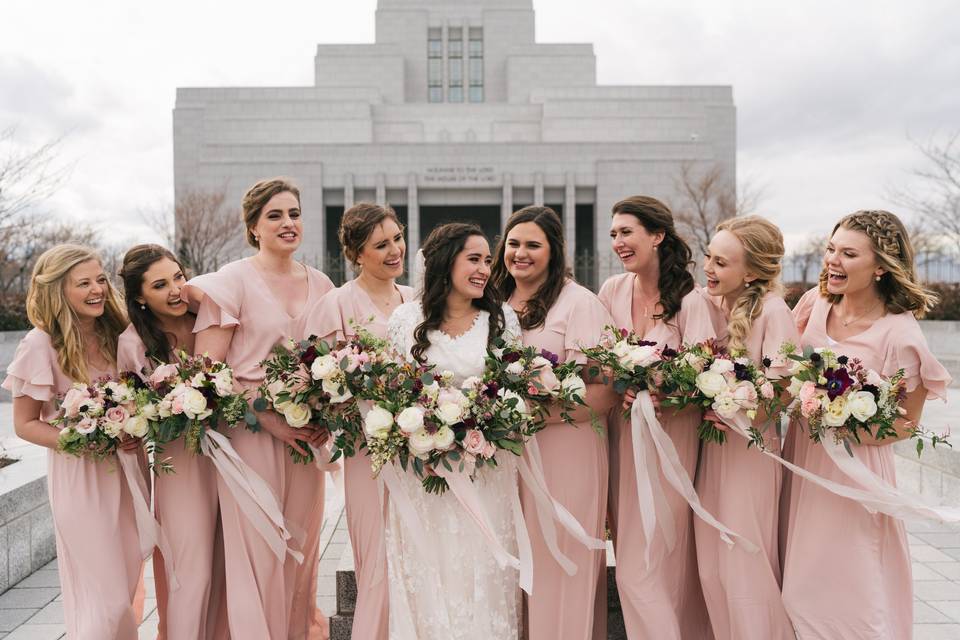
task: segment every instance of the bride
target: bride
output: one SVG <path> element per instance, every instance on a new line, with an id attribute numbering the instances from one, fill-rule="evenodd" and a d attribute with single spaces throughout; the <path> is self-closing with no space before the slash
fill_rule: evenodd
<path id="1" fill-rule="evenodd" d="M 386 532 L 390 602 L 389 625 L 391 640 L 505 640 L 517 638 L 520 601 L 517 569 L 499 564 L 489 544 L 450 490 L 441 495 L 427 494 L 415 474 L 397 469 L 399 480 L 392 488 L 391 503 Z M 423 245 L 425 284 L 418 300 L 399 306 L 390 317 L 388 334 L 392 347 L 405 356 L 453 373 L 457 383 L 471 376 L 482 376 L 487 346 L 497 335 L 520 341 L 521 330 L 515 314 L 487 284 L 490 274 L 491 252 L 480 228 L 473 224 L 453 223 L 435 228 Z M 474 484 L 500 544 L 511 554 L 517 553 L 513 503 L 518 493 L 516 462 L 511 456 L 498 456 L 499 467 L 481 467 Z M 411 508 L 420 527 L 412 531 L 396 510 L 401 501 Z"/>

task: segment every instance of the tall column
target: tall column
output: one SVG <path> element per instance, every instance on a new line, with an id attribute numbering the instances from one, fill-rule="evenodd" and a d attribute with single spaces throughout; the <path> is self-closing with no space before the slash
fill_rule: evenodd
<path id="1" fill-rule="evenodd" d="M 383 205 L 387 204 L 386 193 L 385 176 L 382 172 L 376 174 L 376 193 L 375 197 L 377 205 Z"/>
<path id="2" fill-rule="evenodd" d="M 407 265 L 409 277 L 408 280 L 413 285 L 413 279 L 414 267 L 416 263 L 416 255 L 420 247 L 420 214 L 418 198 L 418 193 L 417 176 L 415 172 L 408 175 L 407 196 Z"/>
<path id="3" fill-rule="evenodd" d="M 576 254 L 576 201 L 575 178 L 573 172 L 567 172 L 565 176 L 565 192 L 563 206 L 563 220 L 566 250 L 566 258 L 568 267 L 573 268 Z"/>
<path id="4" fill-rule="evenodd" d="M 503 179 L 500 227 L 501 231 L 506 227 L 506 223 L 513 211 L 513 176 L 509 173 L 503 173 Z"/>
<path id="5" fill-rule="evenodd" d="M 534 200 L 533 204 L 536 206 L 544 206 L 544 184 L 543 173 L 537 172 L 534 177 Z"/>
<path id="6" fill-rule="evenodd" d="M 344 212 L 354 205 L 354 177 L 352 173 L 347 173 L 344 177 Z M 342 258 L 345 280 L 349 279 L 353 273 L 352 266 L 344 255 Z"/>

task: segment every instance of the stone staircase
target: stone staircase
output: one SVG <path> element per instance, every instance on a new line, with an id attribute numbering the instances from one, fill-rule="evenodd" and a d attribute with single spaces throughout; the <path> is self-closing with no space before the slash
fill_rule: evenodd
<path id="1" fill-rule="evenodd" d="M 357 596 L 357 588 L 353 564 L 353 553 L 348 545 L 341 558 L 336 574 L 336 612 L 330 619 L 330 640 L 351 640 L 351 631 Z M 627 636 L 625 631 L 619 597 L 616 587 L 615 572 L 615 564 L 611 545 L 608 541 L 607 558 L 607 572 L 606 577 L 608 612 L 608 640 L 626 640 Z"/>

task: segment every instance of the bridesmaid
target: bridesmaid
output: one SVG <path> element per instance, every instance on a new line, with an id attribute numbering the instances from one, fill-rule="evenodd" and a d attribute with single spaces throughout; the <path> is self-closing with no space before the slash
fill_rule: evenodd
<path id="1" fill-rule="evenodd" d="M 156 513 L 175 557 L 173 565 L 190 569 L 178 573 L 179 589 L 169 593 L 166 583 L 162 554 L 154 552 L 154 573 L 159 616 L 159 637 L 177 640 L 203 640 L 226 636 L 222 542 L 218 529 L 218 501 L 216 472 L 208 459 L 185 450 L 182 439 L 163 446 L 163 455 L 174 467 L 176 473 L 161 473 L 155 476 L 154 499 Z M 145 378 L 157 364 L 174 361 L 174 352 L 182 350 L 192 354 L 194 345 L 193 329 L 196 317 L 181 298 L 181 290 L 186 282 L 183 268 L 173 254 L 159 245 L 143 244 L 129 249 L 124 257 L 120 274 L 123 281 L 127 313 L 131 323 L 119 338 L 117 350 L 118 370 L 135 371 Z"/>
<path id="2" fill-rule="evenodd" d="M 907 394 L 902 406 L 907 412 L 897 424 L 900 439 L 908 437 L 907 428 L 919 422 L 926 399 L 937 397 L 945 399 L 950 376 L 928 348 L 917 320 L 936 304 L 937 297 L 923 288 L 915 274 L 914 253 L 907 232 L 898 217 L 886 211 L 859 211 L 843 218 L 834 228 L 826 250 L 819 286 L 806 292 L 793 311 L 804 347 L 827 348 L 840 355 L 861 359 L 863 366 L 888 376 L 904 368 Z M 791 481 L 784 567 L 783 600 L 800 639 L 847 638 L 874 640 L 911 637 L 913 604 L 911 563 L 906 532 L 901 520 L 880 514 L 872 514 L 859 505 L 795 477 Z M 829 458 L 824 449 L 809 439 L 805 424 L 795 424 L 788 435 L 795 463 L 818 475 L 838 483 L 854 485 Z M 878 440 L 861 435 L 861 444 L 852 446 L 855 457 L 890 484 L 896 486 L 893 439 Z"/>
<path id="3" fill-rule="evenodd" d="M 609 414 L 610 444 L 610 524 L 617 565 L 617 583 L 628 636 L 632 639 L 649 640 L 707 639 L 712 637 L 698 576 L 692 522 L 692 512 L 683 497 L 672 489 L 661 472 L 660 479 L 675 522 L 676 538 L 672 552 L 659 529 L 652 540 L 645 539 L 640 514 L 630 421 L 619 406 Z M 676 232 L 671 210 L 656 198 L 637 195 L 614 204 L 610 235 L 612 247 L 627 272 L 607 279 L 598 296 L 610 312 L 617 327 L 628 328 L 645 339 L 674 348 L 716 337 L 717 309 L 695 285 L 688 268 L 691 263 L 691 250 Z M 677 413 L 667 412 L 660 419 L 692 481 L 696 474 L 699 444 L 697 429 L 701 416 L 698 411 L 688 410 Z M 633 394 L 628 392 L 624 408 L 632 404 Z M 652 445 L 646 459 L 657 459 Z"/>
<path id="4" fill-rule="evenodd" d="M 778 548 L 779 499 L 782 481 L 782 466 L 728 431 L 726 444 L 703 443 L 695 485 L 703 506 L 727 526 L 759 546 L 760 553 L 747 552 L 739 545 L 729 548 L 720 539 L 718 531 L 697 518 L 694 523 L 699 573 L 714 635 L 719 640 L 793 640 L 795 636 L 780 595 L 781 575 Z M 733 217 L 721 223 L 710 243 L 704 265 L 708 293 L 717 298 L 727 319 L 727 349 L 735 357 L 747 356 L 773 380 L 789 375 L 789 361 L 778 352 L 785 341 L 797 346 L 799 339 L 790 310 L 781 295 L 780 272 L 784 249 L 781 231 L 773 224 L 758 216 Z M 781 448 L 776 426 L 762 414 L 753 422 L 764 434 L 766 446 L 777 454 Z M 726 430 L 719 418 L 711 410 L 706 413 L 720 429 Z"/>
<path id="5" fill-rule="evenodd" d="M 396 279 L 402 276 L 406 247 L 401 224 L 392 207 L 359 202 L 344 213 L 339 230 L 339 238 L 343 253 L 352 264 L 358 276 L 320 299 L 306 315 L 306 325 L 299 333 L 301 337 L 317 336 L 328 341 L 345 340 L 355 335 L 354 324 L 363 326 L 378 337 L 385 338 L 388 319 L 395 308 L 414 298 L 413 289 L 396 284 Z M 358 450 L 358 455 L 344 458 L 345 504 L 357 583 L 357 600 L 353 618 L 352 637 L 374 640 L 388 640 L 388 585 L 386 577 L 386 557 L 383 535 L 385 527 L 384 510 L 377 482 L 372 476 L 368 457 Z"/>
<path id="6" fill-rule="evenodd" d="M 257 412 L 263 430 L 255 433 L 241 427 L 230 432 L 232 444 L 243 460 L 271 486 L 282 506 L 284 518 L 293 530 L 303 532 L 303 564 L 298 564 L 289 554 L 284 562 L 278 560 L 253 526 L 246 520 L 233 497 L 218 478 L 226 573 L 229 629 L 233 640 L 274 638 L 311 639 L 326 636 L 326 622 L 316 608 L 316 581 L 310 584 L 319 555 L 319 530 L 322 523 L 324 476 L 315 465 L 294 464 L 286 445 L 307 454 L 296 440 L 308 440 L 319 446 L 326 437 L 326 430 L 317 427 L 291 428 L 273 411 Z M 265 373 L 258 363 L 268 356 L 273 346 L 293 335 L 309 303 L 334 288 L 332 282 L 321 272 L 294 261 L 293 254 L 301 244 L 303 228 L 298 188 L 283 178 L 260 181 L 246 192 L 242 205 L 247 242 L 257 250 L 256 255 L 227 264 L 217 272 L 194 278 L 182 288 L 191 303 L 198 301 L 195 351 L 231 365 L 237 382 L 253 392 L 262 381 Z"/>
<path id="7" fill-rule="evenodd" d="M 34 266 L 26 304 L 27 315 L 34 328 L 21 340 L 2 386 L 12 393 L 14 426 L 17 436 L 48 449 L 48 489 L 54 524 L 67 636 L 77 640 L 136 640 L 140 614 L 133 605 L 143 564 L 131 493 L 116 460 L 95 461 L 57 453 L 58 429 L 48 422 L 57 415 L 56 399 L 78 382 L 88 384 L 102 377 L 116 375 L 116 343 L 127 322 L 121 303 L 104 272 L 100 257 L 87 247 L 63 243 L 43 253 Z M 141 445 L 139 439 L 126 439 L 119 455 L 135 455 Z"/>
<path id="8" fill-rule="evenodd" d="M 611 324 L 611 317 L 594 294 L 571 279 L 566 264 L 562 221 L 549 207 L 530 206 L 511 215 L 498 246 L 492 274 L 492 281 L 520 318 L 524 344 L 553 352 L 566 361 L 587 362 L 580 348 L 599 343 L 604 326 Z M 590 419 L 605 415 L 616 399 L 608 385 L 588 384 L 586 398 L 589 408 L 573 411 L 576 427 L 563 423 L 558 411 L 548 422 L 549 426 L 537 435 L 547 485 L 552 496 L 572 513 L 592 537 L 604 539 L 607 491 L 607 439 L 594 430 Z M 583 604 L 593 601 L 601 579 L 605 585 L 605 551 L 587 549 L 563 530 L 558 530 L 558 548 L 577 565 L 576 575 L 568 576 L 553 558 L 543 538 L 537 517 L 527 517 L 533 551 L 534 571 L 533 594 L 527 598 L 527 629 L 530 640 L 583 639 L 606 637 L 606 616 L 601 614 L 595 621 L 593 608 Z M 537 513 L 533 496 L 523 484 L 520 495 L 525 514 Z"/>

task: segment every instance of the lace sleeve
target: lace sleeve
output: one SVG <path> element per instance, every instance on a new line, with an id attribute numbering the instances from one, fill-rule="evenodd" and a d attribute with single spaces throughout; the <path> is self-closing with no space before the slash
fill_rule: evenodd
<path id="1" fill-rule="evenodd" d="M 503 337 L 507 342 L 518 345 L 522 345 L 522 329 L 516 313 L 512 307 L 508 304 L 503 305 L 505 325 Z"/>
<path id="2" fill-rule="evenodd" d="M 413 344 L 413 333 L 420 317 L 419 302 L 401 304 L 392 314 L 388 322 L 387 333 L 387 339 L 392 349 L 405 358 L 410 358 L 410 349 Z"/>

